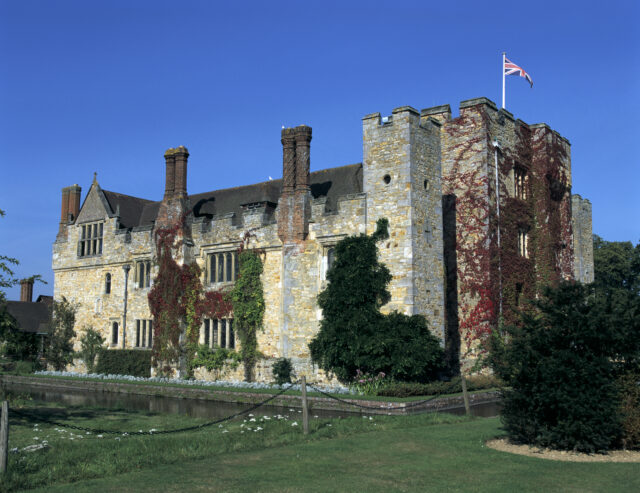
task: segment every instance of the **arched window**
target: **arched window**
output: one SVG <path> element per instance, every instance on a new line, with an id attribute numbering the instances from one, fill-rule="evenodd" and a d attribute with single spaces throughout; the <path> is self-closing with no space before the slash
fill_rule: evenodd
<path id="1" fill-rule="evenodd" d="M 112 345 L 116 346 L 118 343 L 118 335 L 119 329 L 118 322 L 113 322 L 112 327 L 112 332 L 111 337 L 112 341 Z"/>
<path id="2" fill-rule="evenodd" d="M 111 274 L 109 273 L 108 272 L 105 276 L 105 288 L 104 290 L 105 294 L 110 294 L 111 292 Z"/>

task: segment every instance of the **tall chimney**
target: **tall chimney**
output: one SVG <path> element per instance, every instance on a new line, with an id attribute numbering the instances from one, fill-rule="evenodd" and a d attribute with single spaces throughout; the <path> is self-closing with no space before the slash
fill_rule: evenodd
<path id="1" fill-rule="evenodd" d="M 310 189 L 310 143 L 312 136 L 312 128 L 305 125 L 302 125 L 294 128 L 296 145 L 296 193 L 307 193 Z"/>
<path id="2" fill-rule="evenodd" d="M 166 180 L 164 198 L 167 199 L 174 195 L 175 187 L 175 149 L 169 148 L 164 155 L 166 163 Z"/>
<path id="3" fill-rule="evenodd" d="M 68 222 L 74 221 L 78 217 L 80 206 L 81 191 L 81 187 L 75 184 L 69 188 L 69 205 L 67 217 Z"/>
<path id="4" fill-rule="evenodd" d="M 59 228 L 59 234 L 62 234 L 65 230 L 66 225 L 68 220 L 69 196 L 70 187 L 62 188 L 61 213 Z"/>
<path id="5" fill-rule="evenodd" d="M 175 162 L 175 196 L 179 198 L 187 198 L 187 160 L 189 156 L 187 148 L 183 146 L 180 146 L 174 150 Z"/>
<path id="6" fill-rule="evenodd" d="M 32 302 L 34 280 L 29 278 L 27 279 L 22 279 L 20 282 L 21 291 L 20 289 L 20 302 Z"/>
<path id="7" fill-rule="evenodd" d="M 293 194 L 296 184 L 296 157 L 295 146 L 296 144 L 294 130 L 293 128 L 282 129 L 281 136 L 281 142 L 283 146 L 283 185 L 282 194 L 287 196 Z"/>
<path id="8" fill-rule="evenodd" d="M 278 236 L 284 244 L 301 243 L 307 238 L 309 227 L 309 221 L 311 213 L 310 198 L 310 143 L 312 135 L 312 128 L 302 125 L 297 127 L 282 129 L 283 161 L 283 186 L 278 205 Z"/>
<path id="9" fill-rule="evenodd" d="M 71 186 L 62 188 L 61 215 L 58 234 L 60 235 L 66 232 L 66 227 L 68 223 L 76 219 L 79 213 L 81 193 L 81 187 L 76 184 Z"/>

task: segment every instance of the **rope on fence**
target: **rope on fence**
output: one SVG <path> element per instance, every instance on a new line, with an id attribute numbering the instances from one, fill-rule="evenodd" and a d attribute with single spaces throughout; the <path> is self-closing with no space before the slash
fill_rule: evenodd
<path id="1" fill-rule="evenodd" d="M 296 382 L 281 390 L 277 393 L 262 401 L 244 410 L 216 420 L 196 425 L 170 430 L 148 431 L 125 431 L 103 430 L 73 425 L 62 423 L 16 409 L 12 409 L 11 412 L 23 417 L 30 419 L 65 428 L 94 433 L 99 434 L 130 435 L 153 435 L 170 434 L 197 430 L 227 421 L 248 413 L 257 409 L 287 392 Z"/>
<path id="2" fill-rule="evenodd" d="M 354 402 L 339 398 L 324 391 L 316 387 L 312 384 L 308 384 L 311 388 L 319 393 L 337 401 L 345 404 L 363 409 L 378 410 L 403 410 L 408 409 L 422 405 L 431 401 L 435 399 L 441 395 L 437 394 L 427 399 L 420 401 L 409 403 L 403 406 L 386 406 L 382 404 L 378 406 L 367 406 Z"/>

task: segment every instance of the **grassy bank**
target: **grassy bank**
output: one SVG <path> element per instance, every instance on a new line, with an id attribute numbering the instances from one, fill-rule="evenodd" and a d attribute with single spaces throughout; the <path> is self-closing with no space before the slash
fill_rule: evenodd
<path id="1" fill-rule="evenodd" d="M 640 491 L 640 469 L 637 464 L 585 464 L 559 463 L 535 458 L 516 456 L 488 449 L 484 445 L 485 440 L 501 434 L 498 419 L 469 419 L 446 415 L 428 414 L 413 416 L 370 416 L 331 420 L 311 419 L 311 435 L 304 437 L 298 412 L 266 420 L 257 410 L 255 414 L 193 432 L 145 436 L 96 434 L 66 429 L 10 414 L 10 447 L 20 451 L 9 455 L 9 472 L 0 483 L 2 492 L 38 487 L 43 491 L 174 491 L 195 489 L 201 491 L 559 491 Z M 172 429 L 205 422 L 184 416 L 45 406 L 14 399 L 11 406 L 41 417 L 81 426 L 123 431 Z M 44 442 L 48 447 L 28 453 L 24 448 Z"/>
<path id="2" fill-rule="evenodd" d="M 255 411 L 255 416 L 248 416 L 192 432 L 135 436 L 123 432 L 175 429 L 205 422 L 205 420 L 176 415 L 162 415 L 153 413 L 55 406 L 39 406 L 29 401 L 14 399 L 11 403 L 9 449 L 19 449 L 9 455 L 8 473 L 0 483 L 0 488 L 5 491 L 45 486 L 91 478 L 110 477 L 124 472 L 145 469 L 163 464 L 174 464 L 243 451 L 262 449 L 313 440 L 329 439 L 384 428 L 398 428 L 414 421 L 398 421 L 378 417 L 356 418 L 329 421 L 311 418 L 311 434 L 308 439 L 303 436 L 299 413 L 284 414 L 274 418 L 266 418 Z M 15 410 L 52 421 L 83 427 L 119 431 L 117 435 L 102 433 L 89 433 L 44 423 L 33 418 L 20 416 Z M 427 415 L 420 418 L 419 423 L 457 422 L 461 419 L 453 416 Z M 29 452 L 28 447 L 43 444 L 45 448 Z"/>

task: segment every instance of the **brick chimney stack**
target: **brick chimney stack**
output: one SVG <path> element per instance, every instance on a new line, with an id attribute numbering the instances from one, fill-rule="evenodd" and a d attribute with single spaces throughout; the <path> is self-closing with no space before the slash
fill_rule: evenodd
<path id="1" fill-rule="evenodd" d="M 68 187 L 64 187 L 62 190 L 61 211 L 61 216 L 59 230 L 59 234 L 62 234 L 66 232 L 66 226 L 77 218 L 79 212 L 81 193 L 81 187 L 76 184 Z"/>
<path id="2" fill-rule="evenodd" d="M 167 199 L 173 197 L 175 188 L 175 149 L 169 148 L 164 155 L 166 163 L 166 181 L 164 198 Z"/>
<path id="3" fill-rule="evenodd" d="M 22 279 L 20 282 L 21 291 L 20 289 L 20 302 L 32 302 L 34 279 Z"/>
<path id="4" fill-rule="evenodd" d="M 302 125 L 297 127 L 282 129 L 281 140 L 283 147 L 283 186 L 278 208 L 278 235 L 283 243 L 302 243 L 308 235 L 308 226 L 310 214 L 310 143 L 312 136 L 312 128 Z"/>
<path id="5" fill-rule="evenodd" d="M 177 198 L 187 198 L 187 162 L 189 155 L 188 150 L 183 146 L 179 146 L 174 150 L 175 164 L 175 189 L 174 193 Z"/>

